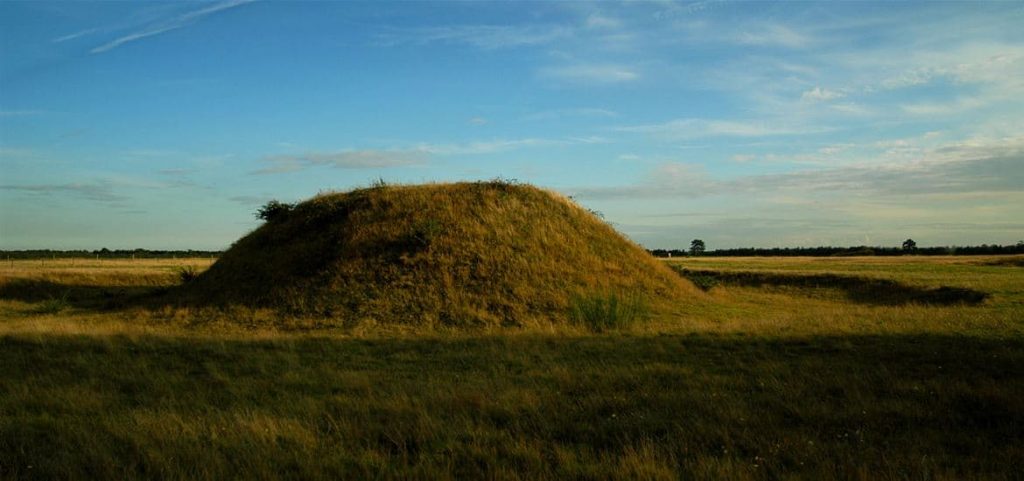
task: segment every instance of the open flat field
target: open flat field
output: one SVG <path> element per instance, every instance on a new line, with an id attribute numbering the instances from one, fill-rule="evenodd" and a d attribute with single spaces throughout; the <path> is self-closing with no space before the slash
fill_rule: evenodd
<path id="1" fill-rule="evenodd" d="M 1024 459 L 1024 272 L 1017 257 L 869 258 L 697 258 L 665 261 L 707 288 L 668 313 L 623 331 L 594 334 L 581 327 L 445 331 L 348 328 L 310 330 L 301 325 L 234 323 L 231 311 L 214 315 L 136 301 L 179 282 L 182 266 L 208 267 L 210 259 L 144 261 L 84 260 L 17 261 L 0 264 L 0 479 L 15 479 L 773 479 L 1019 479 Z"/>

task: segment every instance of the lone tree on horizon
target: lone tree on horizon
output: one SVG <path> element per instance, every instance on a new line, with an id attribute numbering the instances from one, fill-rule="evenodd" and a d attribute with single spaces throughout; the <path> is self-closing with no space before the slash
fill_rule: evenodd
<path id="1" fill-rule="evenodd" d="M 706 246 L 704 241 L 700 239 L 695 239 L 691 241 L 690 252 L 691 256 L 698 256 L 704 253 Z"/>
<path id="2" fill-rule="evenodd" d="M 902 245 L 902 249 L 907 252 L 910 252 L 916 250 L 917 246 L 916 242 L 912 239 L 908 239 L 903 242 Z"/>

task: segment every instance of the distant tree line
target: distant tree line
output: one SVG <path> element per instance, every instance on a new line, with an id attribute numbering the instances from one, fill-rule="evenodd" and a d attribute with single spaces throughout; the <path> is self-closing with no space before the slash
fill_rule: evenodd
<path id="1" fill-rule="evenodd" d="M 220 256 L 223 251 L 192 250 L 159 250 L 137 249 L 119 249 L 113 250 L 105 248 L 95 250 L 59 250 L 45 249 L 23 250 L 0 250 L 0 259 L 70 259 L 74 258 L 125 259 L 155 259 L 200 257 L 207 258 Z"/>
<path id="2" fill-rule="evenodd" d="M 704 250 L 704 242 L 699 243 L 700 248 L 695 251 L 692 243 L 690 249 L 653 249 L 648 252 L 657 257 L 682 257 L 694 255 L 717 257 L 774 256 L 780 257 L 795 256 L 821 257 L 828 256 L 870 256 L 929 255 L 981 255 L 1024 254 L 1024 241 L 1009 245 L 987 244 L 976 246 L 960 246 L 918 247 L 914 240 L 909 239 L 900 247 L 870 246 L 836 247 L 830 246 L 808 247 L 740 248 Z"/>

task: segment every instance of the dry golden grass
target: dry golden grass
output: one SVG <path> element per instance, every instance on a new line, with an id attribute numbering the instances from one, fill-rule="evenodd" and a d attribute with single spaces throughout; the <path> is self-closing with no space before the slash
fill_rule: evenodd
<path id="1" fill-rule="evenodd" d="M 837 289 L 717 286 L 630 328 L 598 335 L 572 324 L 462 328 L 386 324 L 307 330 L 280 323 L 274 311 L 213 311 L 130 302 L 178 283 L 177 267 L 208 264 L 209 260 L 28 262 L 0 267 L 0 479 L 727 479 L 906 480 L 1018 479 L 1024 454 L 1024 284 L 1020 267 L 988 265 L 992 259 L 845 259 L 838 260 L 686 259 L 689 268 L 780 271 L 792 274 L 827 272 L 876 277 L 929 286 L 972 286 L 993 294 L 981 305 L 884 305 L 856 302 Z"/>
<path id="2" fill-rule="evenodd" d="M 195 307 L 256 306 L 274 310 L 285 317 L 313 319 L 318 327 L 396 325 L 412 327 L 481 328 L 565 324 L 574 298 L 641 298 L 658 311 L 666 301 L 677 302 L 701 296 L 695 289 L 609 226 L 566 198 L 535 187 L 498 182 L 385 186 L 317 196 L 274 218 L 233 245 L 207 272 L 168 298 Z"/>
<path id="3" fill-rule="evenodd" d="M 819 288 L 718 286 L 709 291 L 711 303 L 699 307 L 702 319 L 720 321 L 717 327 L 706 326 L 717 332 L 748 333 L 758 335 L 905 334 L 965 334 L 1002 337 L 1020 337 L 1024 332 L 1024 273 L 1018 268 L 991 264 L 1007 258 L 998 256 L 958 257 L 907 257 L 760 258 L 690 258 L 665 261 L 670 264 L 700 271 L 777 273 L 796 276 L 830 274 L 859 279 L 879 279 L 922 288 L 946 287 L 972 289 L 987 294 L 988 298 L 979 305 L 939 305 L 871 303 L 869 299 L 854 299 L 846 291 L 823 286 Z"/>
<path id="4" fill-rule="evenodd" d="M 669 261 L 695 269 L 796 273 L 828 273 L 886 279 L 928 287 L 968 287 L 991 294 L 982 305 L 880 305 L 851 301 L 841 290 L 727 286 L 719 286 L 704 294 L 687 287 L 687 298 L 663 306 L 657 314 L 627 330 L 636 334 L 679 333 L 740 334 L 762 336 L 805 336 L 841 334 L 967 334 L 979 336 L 1014 337 L 1024 335 L 1024 290 L 1020 268 L 992 265 L 1002 257 L 938 258 L 901 257 L 897 258 L 701 258 Z M 0 267 L 0 332 L 47 332 L 111 334 L 121 332 L 150 333 L 159 332 L 193 335 L 302 335 L 312 327 L 311 335 L 332 335 L 365 337 L 415 335 L 436 332 L 459 335 L 544 333 L 575 336 L 588 335 L 589 329 L 571 324 L 543 323 L 522 327 L 482 326 L 469 327 L 405 326 L 387 322 L 325 327 L 314 319 L 290 318 L 270 309 L 205 309 L 115 302 L 122 298 L 178 285 L 177 269 L 185 265 L 209 266 L 209 259 L 181 259 L 177 260 L 20 261 Z M 57 311 L 40 308 L 49 299 L 58 300 L 69 293 L 80 297 L 67 300 Z M 25 286 L 31 293 L 10 288 L 22 281 L 45 281 Z"/>

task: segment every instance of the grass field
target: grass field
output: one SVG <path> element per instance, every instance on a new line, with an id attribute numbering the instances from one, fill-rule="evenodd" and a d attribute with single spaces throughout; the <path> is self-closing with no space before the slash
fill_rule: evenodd
<path id="1" fill-rule="evenodd" d="M 303 325 L 234 323 L 235 314 L 251 320 L 271 313 L 200 312 L 133 301 L 177 283 L 181 266 L 208 267 L 210 260 L 112 261 L 17 261 L 0 264 L 0 479 L 887 479 L 1019 479 L 1024 459 L 1024 272 L 1017 263 L 994 257 L 904 258 L 699 258 L 667 261 L 675 267 L 719 279 L 717 285 L 680 303 L 675 310 L 625 330 L 596 334 L 577 326 L 520 329 L 438 330 L 305 329 Z M 980 303 L 921 302 L 910 294 L 942 287 L 967 289 L 986 294 Z M 858 287 L 881 284 L 885 292 Z"/>

